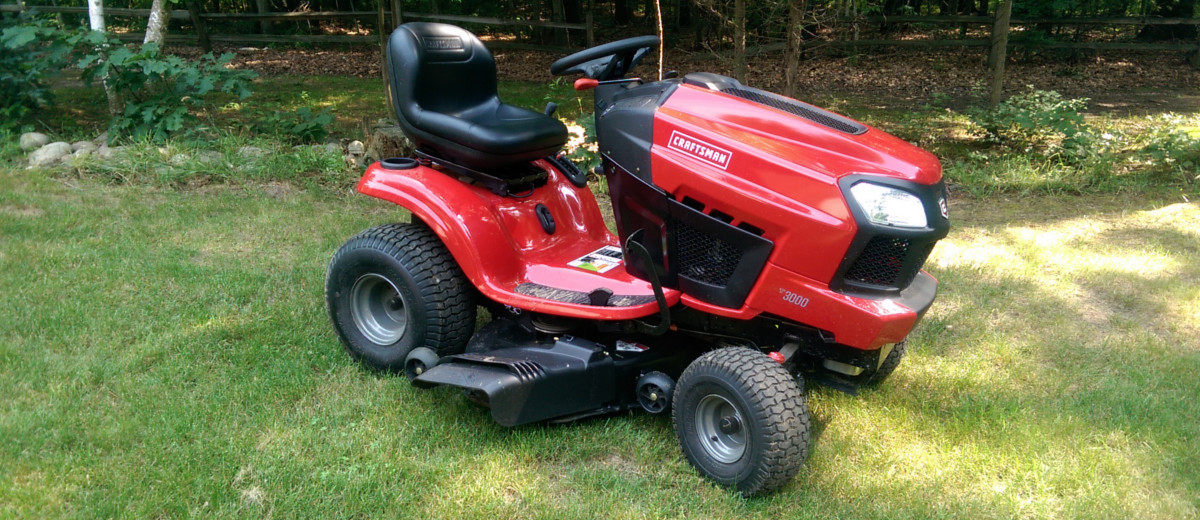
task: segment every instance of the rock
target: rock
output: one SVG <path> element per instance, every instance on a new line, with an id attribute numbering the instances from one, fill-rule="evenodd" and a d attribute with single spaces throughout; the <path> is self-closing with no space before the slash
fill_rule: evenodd
<path id="1" fill-rule="evenodd" d="M 65 157 L 72 153 L 71 145 L 65 142 L 55 142 L 43 146 L 30 155 L 29 162 L 31 167 L 39 167 L 52 165 L 59 162 Z"/>
<path id="2" fill-rule="evenodd" d="M 287 183 L 277 182 L 270 182 L 264 186 L 264 191 L 266 195 L 272 198 L 277 199 L 285 198 L 294 193 L 296 189 Z"/>
<path id="3" fill-rule="evenodd" d="M 19 145 L 21 149 L 25 151 L 38 149 L 45 146 L 50 143 L 50 138 L 45 134 L 34 132 L 29 132 L 21 135 L 19 139 Z"/>
<path id="4" fill-rule="evenodd" d="M 365 154 L 367 161 L 377 161 L 392 157 L 408 157 L 412 155 L 415 147 L 411 141 L 398 126 L 389 126 L 385 127 L 377 127 L 368 139 Z"/>
<path id="5" fill-rule="evenodd" d="M 365 156 L 365 145 L 360 141 L 354 140 L 347 147 L 347 155 L 344 157 L 348 165 L 353 168 L 360 168 L 365 167 L 366 163 Z"/>
<path id="6" fill-rule="evenodd" d="M 97 149 L 96 153 L 100 158 L 109 159 L 123 155 L 127 151 L 125 146 L 110 147 L 106 145 L 103 145 Z"/>
<path id="7" fill-rule="evenodd" d="M 218 163 L 223 160 L 223 156 L 221 153 L 214 151 L 202 151 L 198 153 L 196 158 L 198 162 L 205 164 Z"/>
<path id="8" fill-rule="evenodd" d="M 244 146 L 238 149 L 238 154 L 244 158 L 256 158 L 265 156 L 269 154 L 269 151 L 259 147 L 251 146 Z"/>
<path id="9" fill-rule="evenodd" d="M 171 156 L 168 161 L 171 164 L 175 166 L 182 166 L 192 159 L 188 154 L 184 153 L 178 153 Z"/>
<path id="10" fill-rule="evenodd" d="M 95 138 L 94 141 L 97 145 L 108 145 L 109 132 L 105 131 Z"/>
<path id="11" fill-rule="evenodd" d="M 342 153 L 342 147 L 340 143 L 331 142 L 324 144 L 324 149 L 331 153 Z"/>
<path id="12" fill-rule="evenodd" d="M 89 141 L 78 141 L 71 144 L 72 150 L 77 151 L 75 152 L 85 149 L 91 150 L 95 150 L 97 147 L 93 142 Z"/>
<path id="13" fill-rule="evenodd" d="M 82 148 L 62 158 L 62 163 L 75 168 L 81 164 L 81 159 L 93 154 L 93 150 L 88 148 Z"/>

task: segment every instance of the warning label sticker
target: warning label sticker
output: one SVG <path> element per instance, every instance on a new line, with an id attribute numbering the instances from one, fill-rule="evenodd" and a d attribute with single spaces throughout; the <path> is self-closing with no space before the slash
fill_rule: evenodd
<path id="1" fill-rule="evenodd" d="M 605 246 L 568 263 L 569 266 L 600 273 L 604 273 L 620 265 L 622 261 L 623 255 L 621 249 L 613 246 Z"/>

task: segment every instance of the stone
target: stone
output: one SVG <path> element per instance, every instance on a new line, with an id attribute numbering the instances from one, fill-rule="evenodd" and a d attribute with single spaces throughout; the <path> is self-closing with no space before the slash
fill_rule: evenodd
<path id="1" fill-rule="evenodd" d="M 31 167 L 36 167 L 49 166 L 58 163 L 65 157 L 72 153 L 71 145 L 65 142 L 55 142 L 43 146 L 30 155 L 29 162 Z"/>
<path id="2" fill-rule="evenodd" d="M 265 156 L 269 154 L 269 152 L 263 148 L 252 146 L 244 146 L 238 149 L 239 155 L 245 158 L 256 158 Z"/>
<path id="3" fill-rule="evenodd" d="M 327 152 L 334 153 L 342 153 L 342 147 L 340 143 L 333 142 L 329 142 L 324 144 L 324 148 Z"/>
<path id="4" fill-rule="evenodd" d="M 50 143 L 50 137 L 44 134 L 36 132 L 29 132 L 21 135 L 19 139 L 19 145 L 22 150 L 26 151 L 39 149 Z"/>
<path id="5" fill-rule="evenodd" d="M 360 141 L 354 140 L 347 147 L 347 154 L 345 157 L 346 162 L 350 168 L 362 168 L 366 166 L 365 153 L 365 145 Z"/>
<path id="6" fill-rule="evenodd" d="M 367 142 L 365 156 L 368 161 L 377 161 L 394 157 L 407 157 L 411 156 L 415 148 L 413 143 L 398 126 L 389 126 L 385 127 L 376 127 Z"/>
<path id="7" fill-rule="evenodd" d="M 108 145 L 109 132 L 105 131 L 95 138 L 94 141 L 97 145 Z"/>
<path id="8" fill-rule="evenodd" d="M 93 149 L 86 148 L 82 148 L 62 158 L 62 163 L 75 168 L 81 164 L 81 159 L 93 154 Z"/>
<path id="9" fill-rule="evenodd" d="M 214 151 L 202 151 L 197 154 L 196 160 L 203 164 L 219 163 L 223 160 L 223 156 L 221 153 Z"/>
<path id="10" fill-rule="evenodd" d="M 183 166 L 189 162 L 191 158 L 188 154 L 184 153 L 178 153 L 171 156 L 168 161 L 171 164 L 175 166 Z"/>
<path id="11" fill-rule="evenodd" d="M 95 150 L 97 147 L 93 142 L 89 141 L 78 141 L 71 144 L 72 150 L 77 151 L 75 152 L 85 149 L 91 150 Z"/>

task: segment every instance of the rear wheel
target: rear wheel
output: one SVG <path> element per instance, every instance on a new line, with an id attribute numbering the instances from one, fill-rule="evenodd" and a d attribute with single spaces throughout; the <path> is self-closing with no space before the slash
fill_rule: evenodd
<path id="1" fill-rule="evenodd" d="M 780 488 L 792 479 L 806 459 L 809 445 L 809 417 L 804 397 L 796 381 L 783 367 L 760 352 L 745 348 L 724 348 L 704 354 L 687 367 L 676 385 L 673 402 L 673 416 L 676 434 L 687 458 L 703 475 L 721 484 L 735 488 L 746 496 L 767 492 Z"/>
<path id="2" fill-rule="evenodd" d="M 462 352 L 474 328 L 476 309 L 471 286 L 449 253 L 433 231 L 421 222 L 410 224 L 390 224 L 369 229 L 350 239 L 338 250 L 328 268 L 325 290 L 327 309 L 336 331 L 350 355 L 373 369 L 392 371 L 403 370 L 407 356 L 414 348 L 425 347 L 443 356 Z"/>

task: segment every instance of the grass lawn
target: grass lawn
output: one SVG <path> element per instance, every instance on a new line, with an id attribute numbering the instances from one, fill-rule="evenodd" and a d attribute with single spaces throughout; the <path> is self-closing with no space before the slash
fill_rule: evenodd
<path id="1" fill-rule="evenodd" d="M 1070 195 L 1029 170 L 1007 178 L 1009 167 L 954 162 L 980 148 L 961 135 L 962 116 L 872 111 L 852 102 L 842 109 L 932 147 L 966 174 L 955 188 L 989 197 L 958 196 L 951 203 L 952 230 L 926 265 L 942 282 L 940 297 L 910 341 L 909 357 L 884 387 L 853 397 L 820 387 L 808 388 L 815 435 L 811 457 L 796 480 L 777 494 L 746 500 L 700 477 L 684 460 L 667 419 L 633 413 L 560 426 L 500 427 L 453 389 L 416 390 L 401 377 L 368 373 L 345 356 L 325 314 L 322 291 L 326 265 L 340 243 L 366 227 L 407 218 L 402 209 L 351 193 L 356 176 L 340 167 L 340 158 L 305 149 L 243 162 L 236 148 L 261 142 L 233 131 L 212 142 L 133 146 L 127 163 L 85 164 L 79 172 L 26 170 L 14 161 L 13 143 L 0 141 L 0 436 L 0 518 L 110 517 L 691 518 L 1200 518 L 1200 218 L 1194 183 L 1153 188 L 1163 170 L 1131 168 L 1130 177 L 1087 195 Z M 363 117 L 381 117 L 377 82 L 330 78 L 260 79 L 256 103 L 205 116 L 228 123 L 271 109 L 330 106 L 339 117 L 335 137 L 352 131 Z M 75 102 L 45 122 L 65 137 L 95 136 L 104 105 L 94 91 L 59 90 Z M 546 86 L 507 82 L 504 96 L 527 107 L 546 103 Z M 187 159 L 206 146 L 222 152 L 220 162 L 202 167 Z M 569 115 L 580 111 L 576 101 L 559 102 Z"/>
<path id="2" fill-rule="evenodd" d="M 951 209 L 957 227 L 935 251 L 928 268 L 942 279 L 942 295 L 913 339 L 909 358 L 885 388 L 854 398 L 818 386 L 809 393 L 817 433 L 811 458 L 796 481 L 776 495 L 746 501 L 698 476 L 679 453 L 667 419 L 629 414 L 568 425 L 502 429 L 453 390 L 418 391 L 402 378 L 369 374 L 344 355 L 323 311 L 322 284 L 326 262 L 344 239 L 370 225 L 402 219 L 402 211 L 364 197 L 272 184 L 177 189 L 108 183 L 4 167 L 0 176 L 0 421 L 0 517 L 275 516 L 279 517 L 548 518 L 931 518 L 1195 518 L 1200 507 L 1200 344 L 1200 206 L 1165 195 L 960 200 Z"/>

